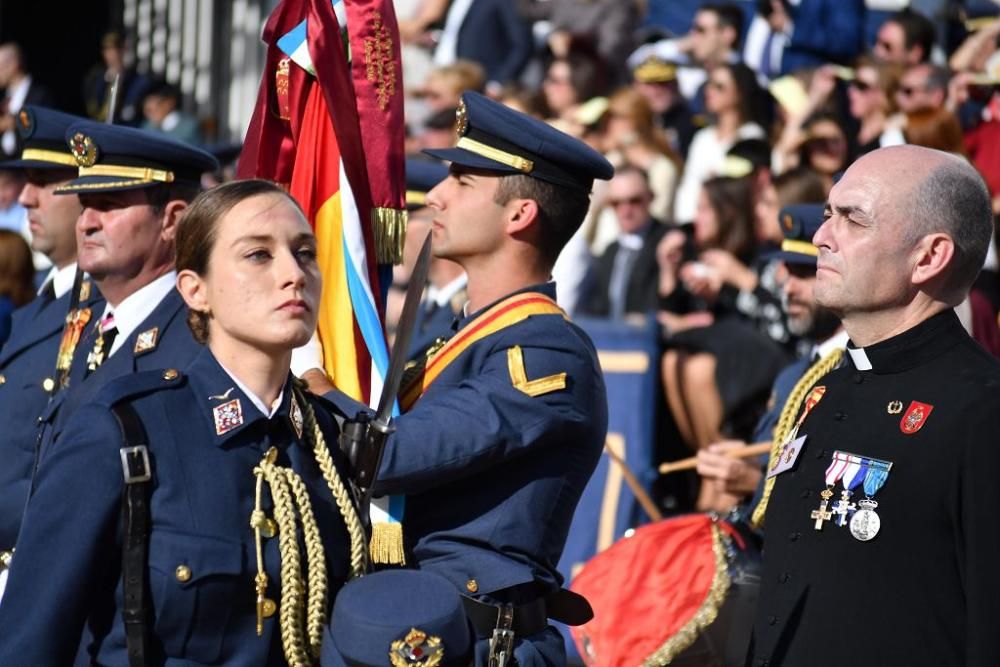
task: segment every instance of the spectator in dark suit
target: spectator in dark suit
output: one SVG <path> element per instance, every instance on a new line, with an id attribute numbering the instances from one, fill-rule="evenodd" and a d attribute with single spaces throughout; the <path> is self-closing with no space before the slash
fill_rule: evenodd
<path id="1" fill-rule="evenodd" d="M 668 229 L 650 216 L 649 208 L 652 198 L 645 173 L 638 167 L 627 165 L 618 168 L 608 186 L 607 201 L 616 214 L 620 233 L 618 239 L 609 246 L 596 262 L 594 269 L 594 286 L 590 299 L 584 303 L 582 310 L 592 316 L 620 319 L 629 314 L 655 312 L 658 306 L 658 279 L 659 269 L 656 259 L 656 246 Z"/>
<path id="2" fill-rule="evenodd" d="M 51 106 L 52 100 L 51 93 L 43 86 L 36 82 L 27 70 L 22 50 L 17 44 L 11 42 L 0 45 L 0 88 L 4 89 L 3 97 L 0 101 L 0 148 L 4 158 L 12 158 L 18 150 L 15 128 L 16 114 L 27 104 Z"/>
<path id="3" fill-rule="evenodd" d="M 436 65 L 447 65 L 459 58 L 478 62 L 486 69 L 487 90 L 497 93 L 504 83 L 516 80 L 532 54 L 532 38 L 530 25 L 517 12 L 513 3 L 508 0 L 455 0 L 448 9 L 440 40 L 434 54 L 434 60 Z"/>

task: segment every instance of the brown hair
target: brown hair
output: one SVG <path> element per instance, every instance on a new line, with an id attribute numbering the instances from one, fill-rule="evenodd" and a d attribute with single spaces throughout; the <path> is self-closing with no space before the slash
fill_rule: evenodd
<path id="1" fill-rule="evenodd" d="M 502 207 L 515 198 L 532 199 L 537 203 L 539 224 L 538 247 L 542 258 L 551 269 L 562 249 L 579 228 L 587 213 L 590 201 L 589 193 L 583 191 L 534 178 L 524 174 L 502 175 L 493 201 Z"/>
<path id="2" fill-rule="evenodd" d="M 917 145 L 957 154 L 965 155 L 962 126 L 955 114 L 943 109 L 921 109 L 907 114 L 907 119 L 904 135 L 909 144 Z"/>
<path id="3" fill-rule="evenodd" d="M 684 163 L 672 147 L 664 131 L 658 127 L 654 113 L 647 100 L 639 91 L 632 87 L 624 87 L 615 92 L 608 100 L 608 113 L 626 117 L 632 123 L 635 133 L 640 141 L 670 159 L 679 169 Z"/>
<path id="4" fill-rule="evenodd" d="M 743 261 L 748 261 L 752 258 L 755 248 L 753 210 L 751 203 L 751 178 L 713 177 L 704 182 L 703 187 L 710 205 L 715 212 L 718 220 L 718 237 L 713 247 L 725 250 Z"/>
<path id="5" fill-rule="evenodd" d="M 32 299 L 35 295 L 33 280 L 34 276 L 34 270 L 31 250 L 27 243 L 21 235 L 11 230 L 0 229 L 0 296 L 7 296 L 17 306 L 23 305 Z"/>
<path id="6" fill-rule="evenodd" d="M 260 179 L 236 180 L 217 186 L 198 195 L 187 209 L 178 225 L 176 240 L 176 271 L 190 270 L 202 277 L 208 272 L 209 259 L 216 240 L 218 221 L 243 200 L 260 195 L 278 195 L 285 198 L 301 211 L 299 204 L 283 189 L 273 182 Z M 208 339 L 208 313 L 189 310 L 187 321 L 195 339 L 204 345 Z"/>

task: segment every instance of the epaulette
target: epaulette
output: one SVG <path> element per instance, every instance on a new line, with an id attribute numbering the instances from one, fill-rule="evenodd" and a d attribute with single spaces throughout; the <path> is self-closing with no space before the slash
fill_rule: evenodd
<path id="1" fill-rule="evenodd" d="M 183 386 L 186 381 L 185 377 L 180 371 L 173 369 L 146 371 L 138 372 L 115 378 L 101 388 L 94 401 L 104 406 L 110 407 L 126 399 L 134 398 L 165 389 Z"/>

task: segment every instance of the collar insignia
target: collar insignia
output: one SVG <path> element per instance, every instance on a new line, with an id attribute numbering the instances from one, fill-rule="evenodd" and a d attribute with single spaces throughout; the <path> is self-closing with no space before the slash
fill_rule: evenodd
<path id="1" fill-rule="evenodd" d="M 295 397 L 293 395 L 291 402 L 289 418 L 299 440 L 303 437 L 304 420 L 302 412 Z"/>
<path id="2" fill-rule="evenodd" d="M 32 117 L 27 110 L 22 109 L 18 115 L 18 120 L 21 126 L 22 137 L 26 138 L 31 136 L 33 128 Z"/>
<path id="3" fill-rule="evenodd" d="M 84 167 L 91 167 L 96 163 L 98 155 L 98 148 L 91 138 L 79 132 L 70 139 L 69 144 L 70 149 L 79 166 Z"/>
<path id="4" fill-rule="evenodd" d="M 419 665 L 423 667 L 435 667 L 441 664 L 444 656 L 444 648 L 439 637 L 429 635 L 421 630 L 413 628 L 403 639 L 392 642 L 389 654 L 390 660 L 393 667 L 406 667 L 412 665 Z"/>
<path id="5" fill-rule="evenodd" d="M 82 282 L 80 287 L 79 296 L 79 301 L 83 302 L 89 299 L 91 295 L 91 282 L 88 280 Z"/>
<path id="6" fill-rule="evenodd" d="M 242 425 L 244 421 L 241 404 L 239 399 L 234 399 L 213 408 L 213 416 L 217 435 L 222 435 Z"/>
<path id="7" fill-rule="evenodd" d="M 158 337 L 158 326 L 141 332 L 137 336 L 133 352 L 136 355 L 145 353 L 155 349 L 157 345 Z"/>

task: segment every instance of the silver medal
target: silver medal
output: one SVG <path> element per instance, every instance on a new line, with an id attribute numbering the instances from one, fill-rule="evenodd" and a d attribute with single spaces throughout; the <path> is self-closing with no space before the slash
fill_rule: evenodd
<path id="1" fill-rule="evenodd" d="M 879 533 L 881 523 L 880 518 L 873 510 L 878 504 L 874 501 L 866 499 L 858 502 L 860 508 L 855 512 L 850 522 L 850 531 L 852 536 L 860 541 L 868 541 L 874 538 Z"/>

